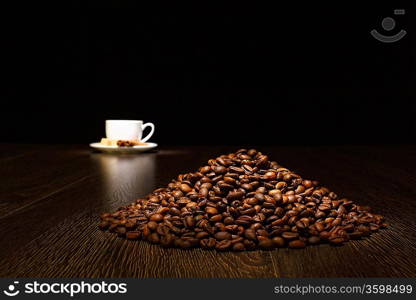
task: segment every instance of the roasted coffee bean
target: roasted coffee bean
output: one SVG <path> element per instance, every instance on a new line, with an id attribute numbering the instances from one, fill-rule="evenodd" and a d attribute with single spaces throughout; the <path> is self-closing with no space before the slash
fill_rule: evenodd
<path id="1" fill-rule="evenodd" d="M 150 221 L 159 222 L 163 220 L 163 215 L 161 214 L 158 213 L 154 214 L 150 217 Z"/>
<path id="2" fill-rule="evenodd" d="M 299 234 L 294 232 L 283 232 L 280 236 L 286 240 L 293 240 L 298 238 L 299 236 Z"/>
<path id="3" fill-rule="evenodd" d="M 257 150 L 253 149 L 251 149 L 247 151 L 247 153 L 249 156 L 253 156 L 257 154 Z"/>
<path id="4" fill-rule="evenodd" d="M 298 229 L 301 230 L 305 230 L 308 226 L 309 225 L 305 222 L 301 221 L 297 221 L 295 224 Z"/>
<path id="5" fill-rule="evenodd" d="M 139 231 L 130 231 L 126 233 L 126 238 L 130 240 L 136 240 L 140 238 L 141 234 L 141 232 Z"/>
<path id="6" fill-rule="evenodd" d="M 176 215 L 180 215 L 180 210 L 175 207 L 171 207 L 169 210 L 169 214 L 176 216 Z"/>
<path id="7" fill-rule="evenodd" d="M 340 237 L 335 237 L 333 238 L 329 238 L 329 242 L 334 245 L 338 245 L 342 244 L 345 240 L 344 238 Z"/>
<path id="8" fill-rule="evenodd" d="M 191 216 L 186 216 L 184 220 L 186 222 L 184 223 L 186 227 L 191 228 L 193 228 L 195 225 L 195 221 L 193 217 Z"/>
<path id="9" fill-rule="evenodd" d="M 192 191 L 192 188 L 187 184 L 181 184 L 180 187 L 181 191 L 185 193 L 188 193 Z"/>
<path id="10" fill-rule="evenodd" d="M 200 231 L 202 232 L 198 232 L 195 236 L 195 238 L 200 239 L 204 239 L 209 237 L 209 233 L 204 231 Z"/>
<path id="11" fill-rule="evenodd" d="M 315 181 L 303 179 L 298 175 L 272 161 L 265 155 L 255 150 L 240 149 L 236 152 L 209 160 L 207 165 L 199 168 L 197 172 L 181 174 L 164 188 L 158 188 L 145 197 L 137 199 L 130 205 L 121 207 L 115 212 L 101 214 L 98 227 L 130 240 L 142 239 L 166 247 L 178 247 L 184 249 L 200 246 L 205 249 L 229 250 L 238 251 L 260 249 L 268 250 L 287 246 L 291 248 L 304 248 L 307 244 L 312 245 L 327 242 L 334 245 L 341 245 L 351 239 L 358 239 L 386 227 L 383 217 L 370 212 L 370 208 L 338 196 Z"/>
<path id="12" fill-rule="evenodd" d="M 198 170 L 203 174 L 207 173 L 211 171 L 211 167 L 209 166 L 206 166 L 202 167 Z"/>
<path id="13" fill-rule="evenodd" d="M 253 222 L 253 218 L 249 216 L 245 215 L 238 217 L 236 221 L 235 219 L 235 223 L 239 225 L 245 226 L 249 225 Z"/>
<path id="14" fill-rule="evenodd" d="M 320 238 L 317 236 L 312 236 L 308 238 L 308 243 L 312 245 L 318 244 L 320 242 Z"/>
<path id="15" fill-rule="evenodd" d="M 109 213 L 104 213 L 100 215 L 101 220 L 102 219 L 106 219 L 111 217 L 111 214 Z"/>
<path id="16" fill-rule="evenodd" d="M 267 237 L 269 236 L 269 232 L 266 230 L 262 229 L 258 229 L 256 233 L 258 237 L 259 236 Z"/>
<path id="17" fill-rule="evenodd" d="M 106 230 L 110 225 L 110 223 L 106 221 L 102 221 L 99 225 L 99 228 L 102 230 Z"/>
<path id="18" fill-rule="evenodd" d="M 245 247 L 243 243 L 242 242 L 239 242 L 234 244 L 233 245 L 232 247 L 233 251 L 241 251 L 245 250 Z"/>
<path id="19" fill-rule="evenodd" d="M 240 199 L 244 196 L 244 192 L 240 191 L 230 191 L 227 196 L 227 199 L 230 200 L 236 200 Z"/>
<path id="20" fill-rule="evenodd" d="M 256 210 L 253 208 L 247 208 L 249 209 L 242 210 L 240 213 L 243 215 L 252 215 L 256 214 Z"/>
<path id="21" fill-rule="evenodd" d="M 261 238 L 263 239 L 259 239 L 259 241 L 258 246 L 261 248 L 259 249 L 268 250 L 273 249 L 274 245 L 274 244 L 271 239 L 267 238 Z"/>
<path id="22" fill-rule="evenodd" d="M 148 239 L 151 243 L 158 244 L 160 242 L 160 238 L 158 234 L 155 232 L 151 234 L 150 235 L 148 238 Z"/>
<path id="23" fill-rule="evenodd" d="M 116 230 L 117 235 L 121 237 L 125 236 L 126 232 L 126 228 L 124 227 L 117 227 Z"/>
<path id="24" fill-rule="evenodd" d="M 358 225 L 356 229 L 361 232 L 363 236 L 367 236 L 371 234 L 371 232 L 369 228 L 370 227 L 368 227 L 364 225 Z"/>
<path id="25" fill-rule="evenodd" d="M 273 236 L 272 241 L 274 245 L 274 247 L 278 247 L 279 248 L 284 247 L 285 243 L 285 240 L 283 238 L 279 237 L 274 237 Z"/>
<path id="26" fill-rule="evenodd" d="M 238 167 L 231 166 L 230 168 L 229 166 L 229 170 L 233 172 L 241 174 L 242 173 L 244 173 L 244 170 L 242 168 Z"/>
<path id="27" fill-rule="evenodd" d="M 209 191 L 206 187 L 202 187 L 199 191 L 198 197 L 199 196 L 201 198 L 206 198 L 208 196 L 209 192 Z"/>
<path id="28" fill-rule="evenodd" d="M 212 167 L 212 170 L 217 174 L 225 174 L 227 172 L 227 168 L 223 166 L 216 166 Z"/>
<path id="29" fill-rule="evenodd" d="M 324 230 L 325 228 L 324 224 L 320 222 L 317 222 L 313 225 L 315 225 L 316 230 L 320 232 Z"/>
<path id="30" fill-rule="evenodd" d="M 181 196 L 182 198 L 184 194 L 183 193 L 181 190 L 176 190 L 172 192 L 172 196 L 177 199 L 181 198 Z"/>
<path id="31" fill-rule="evenodd" d="M 216 240 L 213 238 L 209 238 L 205 239 L 202 239 L 200 242 L 201 247 L 205 249 L 210 249 L 214 248 L 216 244 Z"/>
<path id="32" fill-rule="evenodd" d="M 152 221 L 150 221 L 147 223 L 147 227 L 151 230 L 153 231 L 157 229 L 157 225 L 158 226 L 156 222 Z"/>
<path id="33" fill-rule="evenodd" d="M 204 210 L 210 215 L 216 215 L 218 214 L 218 210 L 216 208 L 212 207 L 208 207 Z"/>
<path id="34" fill-rule="evenodd" d="M 222 232 L 218 232 L 213 236 L 218 240 L 227 240 L 231 239 L 231 235 L 230 233 L 225 231 L 220 231 Z"/>
<path id="35" fill-rule="evenodd" d="M 225 183 L 231 186 L 232 189 L 233 187 L 236 183 L 236 179 L 232 177 L 228 176 L 224 176 L 223 178 L 224 182 Z"/>
<path id="36" fill-rule="evenodd" d="M 230 217 L 226 217 L 225 219 L 224 217 L 224 223 L 225 225 L 229 225 L 234 224 L 234 218 Z"/>
<path id="37" fill-rule="evenodd" d="M 222 220 L 222 216 L 221 214 L 218 214 L 213 216 L 209 219 L 211 222 L 218 222 Z"/>
<path id="38" fill-rule="evenodd" d="M 373 231 L 378 231 L 380 228 L 380 226 L 376 224 L 370 224 L 370 230 Z"/>
<path id="39" fill-rule="evenodd" d="M 289 248 L 296 248 L 298 249 L 306 247 L 306 243 L 300 240 L 293 240 L 288 243 Z"/>
<path id="40" fill-rule="evenodd" d="M 229 240 L 223 240 L 221 241 L 216 243 L 215 248 L 216 250 L 220 251 L 224 251 L 229 249 L 232 245 L 231 241 Z"/>
<path id="41" fill-rule="evenodd" d="M 164 235 L 168 234 L 170 230 L 168 226 L 161 224 L 159 224 L 156 230 L 156 232 L 160 235 Z"/>
<path id="42" fill-rule="evenodd" d="M 270 180 L 275 180 L 277 176 L 276 172 L 268 171 L 270 172 L 266 172 L 263 176 L 264 179 L 267 180 L 272 181 Z"/>
<path id="43" fill-rule="evenodd" d="M 181 239 L 175 239 L 174 243 L 175 242 L 177 246 L 178 247 L 182 249 L 188 249 L 192 247 L 192 245 L 191 241 L 188 241 L 190 240 L 179 238 Z"/>
<path id="44" fill-rule="evenodd" d="M 319 236 L 321 240 L 328 240 L 331 234 L 330 233 L 326 231 L 321 231 L 323 232 L 320 232 Z"/>
<path id="45" fill-rule="evenodd" d="M 161 246 L 166 247 L 172 247 L 175 239 L 175 236 L 172 234 L 167 234 L 163 236 L 162 236 L 160 240 L 160 242 Z"/>
<path id="46" fill-rule="evenodd" d="M 243 183 L 245 184 L 241 184 L 241 188 L 242 188 L 247 191 L 251 191 L 253 188 L 253 186 L 252 185 L 248 183 Z"/>
<path id="47" fill-rule="evenodd" d="M 352 239 L 359 239 L 363 236 L 362 232 L 358 231 L 355 231 L 351 233 L 350 232 L 349 237 Z"/>
<path id="48" fill-rule="evenodd" d="M 254 198 L 260 203 L 262 203 L 264 200 L 264 194 L 259 192 L 257 192 L 256 194 L 255 192 Z"/>
<path id="49" fill-rule="evenodd" d="M 244 233 L 245 237 L 250 240 L 254 240 L 253 241 L 257 240 L 257 236 L 255 230 L 251 229 L 246 229 Z"/>

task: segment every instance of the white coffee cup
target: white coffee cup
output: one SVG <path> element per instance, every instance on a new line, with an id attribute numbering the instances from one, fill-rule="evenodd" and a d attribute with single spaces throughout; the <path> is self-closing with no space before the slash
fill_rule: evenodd
<path id="1" fill-rule="evenodd" d="M 153 135 L 155 127 L 153 123 L 145 123 L 144 125 L 142 120 L 106 120 L 106 137 L 111 140 L 137 140 L 142 142 L 146 142 Z M 142 139 L 142 133 L 146 127 L 150 127 L 151 129 L 150 133 L 146 137 Z"/>

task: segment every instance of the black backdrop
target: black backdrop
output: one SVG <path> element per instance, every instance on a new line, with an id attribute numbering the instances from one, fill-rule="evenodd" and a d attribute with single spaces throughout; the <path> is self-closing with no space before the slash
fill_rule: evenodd
<path id="1" fill-rule="evenodd" d="M 83 143 L 97 141 L 104 136 L 104 119 L 141 119 L 156 123 L 156 134 L 152 140 L 162 144 L 309 144 L 414 143 L 416 137 L 413 38 L 415 29 L 411 21 L 413 12 L 407 1 L 389 1 L 383 4 L 378 1 L 336 1 L 331 4 L 324 3 L 302 4 L 297 1 L 290 5 L 261 5 L 237 3 L 226 5 L 173 6 L 161 5 L 145 7 L 138 3 L 121 1 L 90 3 L 83 1 L 63 1 L 61 7 L 49 6 L 4 10 L 2 46 L 3 50 L 0 128 L 0 142 Z M 398 43 L 384 44 L 375 40 L 369 33 L 373 29 L 390 36 L 403 28 L 409 33 Z M 396 20 L 396 28 L 389 33 L 382 29 L 380 20 L 390 16 Z M 406 9 L 405 16 L 394 16 L 393 9 Z"/>

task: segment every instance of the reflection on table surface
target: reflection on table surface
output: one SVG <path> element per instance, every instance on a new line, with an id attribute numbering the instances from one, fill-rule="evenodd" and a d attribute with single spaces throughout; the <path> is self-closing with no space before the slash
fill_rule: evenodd
<path id="1" fill-rule="evenodd" d="M 98 163 L 102 178 L 103 186 L 102 194 L 104 199 L 110 202 L 117 201 L 121 205 L 127 204 L 140 197 L 144 196 L 152 191 L 155 186 L 156 155 L 152 153 L 147 154 L 133 155 L 126 154 L 124 155 L 104 154 L 96 154 L 92 155 L 92 159 Z"/>

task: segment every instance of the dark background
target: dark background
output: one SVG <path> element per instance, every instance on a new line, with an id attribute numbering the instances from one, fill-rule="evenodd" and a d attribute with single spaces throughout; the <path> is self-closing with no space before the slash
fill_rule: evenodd
<path id="1" fill-rule="evenodd" d="M 200 4 L 196 6 L 174 6 L 163 4 L 146 7 L 138 2 L 106 2 L 62 1 L 60 6 L 40 6 L 3 10 L 2 27 L 2 86 L 1 91 L 0 142 L 45 143 L 86 143 L 98 141 L 104 135 L 104 119 L 140 119 L 156 123 L 156 133 L 151 140 L 163 144 L 241 144 L 245 145 L 326 144 L 381 144 L 414 143 L 416 139 L 414 68 L 414 11 L 409 5 L 411 1 L 368 1 L 364 2 L 338 1 L 331 3 L 309 4 L 293 1 L 291 5 L 221 4 Z M 369 33 L 373 29 L 390 36 L 405 28 L 407 36 L 397 43 L 385 44 L 375 40 Z M 389 33 L 381 28 L 381 19 L 389 16 L 396 20 L 396 28 Z M 395 16 L 392 11 L 397 8 L 406 8 L 406 16 Z"/>

